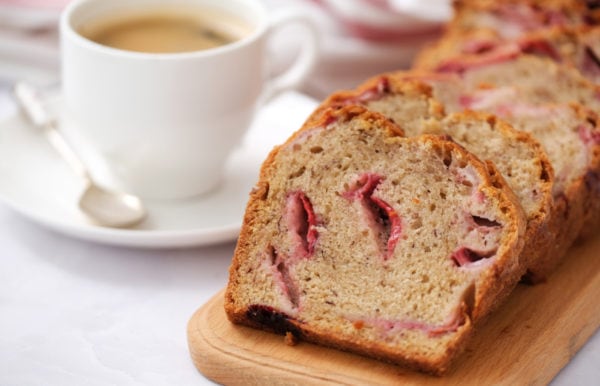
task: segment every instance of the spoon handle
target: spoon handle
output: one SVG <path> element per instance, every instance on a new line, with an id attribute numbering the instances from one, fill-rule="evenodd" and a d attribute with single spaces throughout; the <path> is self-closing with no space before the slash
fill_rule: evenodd
<path id="1" fill-rule="evenodd" d="M 68 142 L 63 136 L 58 129 L 57 121 L 52 117 L 44 107 L 39 97 L 38 91 L 31 85 L 24 82 L 17 82 L 13 89 L 13 94 L 17 103 L 18 103 L 22 110 L 33 125 L 43 130 L 49 142 L 70 166 L 74 170 L 76 174 L 90 184 L 91 178 L 87 168 Z"/>

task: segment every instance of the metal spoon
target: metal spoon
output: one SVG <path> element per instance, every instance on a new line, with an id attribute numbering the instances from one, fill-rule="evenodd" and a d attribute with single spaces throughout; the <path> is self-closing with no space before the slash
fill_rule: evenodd
<path id="1" fill-rule="evenodd" d="M 122 192 L 108 190 L 97 185 L 93 180 L 87 168 L 59 131 L 56 120 L 52 118 L 44 108 L 39 98 L 36 89 L 27 83 L 19 82 L 14 86 L 13 93 L 15 99 L 31 123 L 42 130 L 51 144 L 71 167 L 79 177 L 85 181 L 86 187 L 79 200 L 79 209 L 98 225 L 109 227 L 130 227 L 141 221 L 146 215 L 146 211 L 140 199 L 136 196 Z"/>

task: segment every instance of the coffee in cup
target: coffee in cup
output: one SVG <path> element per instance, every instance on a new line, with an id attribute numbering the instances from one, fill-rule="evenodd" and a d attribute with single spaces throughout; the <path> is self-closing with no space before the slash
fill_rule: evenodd
<path id="1" fill-rule="evenodd" d="M 237 41 L 252 33 L 253 27 L 249 23 L 233 14 L 215 8 L 196 6 L 190 4 L 176 6 L 170 5 L 154 6 L 149 9 L 123 12 L 117 15 L 110 15 L 93 20 L 81 26 L 78 31 L 81 35 L 101 45 L 124 50 L 152 53 L 172 53 L 204 50 L 221 46 Z"/>

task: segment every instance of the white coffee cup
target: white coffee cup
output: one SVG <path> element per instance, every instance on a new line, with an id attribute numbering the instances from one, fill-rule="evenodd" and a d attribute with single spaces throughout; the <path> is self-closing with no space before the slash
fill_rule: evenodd
<path id="1" fill-rule="evenodd" d="M 68 5 L 62 15 L 60 25 L 63 93 L 66 113 L 77 128 L 78 133 L 103 159 L 121 188 L 147 198 L 185 198 L 210 191 L 219 183 L 227 157 L 239 142 L 252 120 L 258 103 L 281 91 L 295 87 L 309 74 L 317 56 L 317 35 L 309 19 L 294 11 L 270 17 L 259 0 L 76 0 Z M 191 52 L 158 54 L 120 50 L 101 45 L 83 37 L 78 31 L 81 26 L 94 20 L 138 8 L 145 9 L 166 3 L 205 6 L 223 10 L 243 19 L 253 27 L 251 33 L 240 40 L 212 49 Z M 289 23 L 298 23 L 305 26 L 306 38 L 297 59 L 287 71 L 273 79 L 268 76 L 267 41 L 280 27 Z"/>

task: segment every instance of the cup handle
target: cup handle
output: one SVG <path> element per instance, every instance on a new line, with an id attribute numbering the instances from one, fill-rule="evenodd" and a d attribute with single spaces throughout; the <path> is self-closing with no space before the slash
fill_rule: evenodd
<path id="1" fill-rule="evenodd" d="M 291 9 L 279 11 L 273 14 L 271 18 L 267 33 L 268 38 L 278 31 L 277 30 L 290 24 L 294 24 L 301 25 L 307 32 L 305 39 L 302 39 L 300 51 L 295 61 L 287 70 L 268 81 L 267 85 L 261 97 L 262 105 L 274 97 L 284 91 L 298 87 L 311 71 L 316 63 L 318 56 L 318 34 L 317 29 L 313 22 L 308 15 L 303 12 Z"/>

